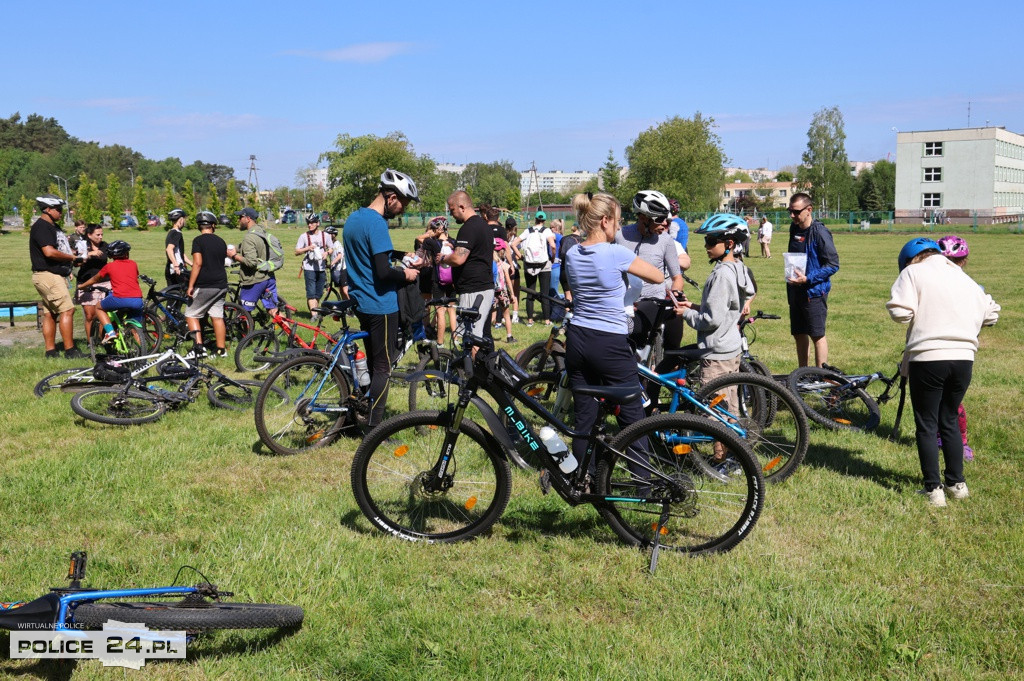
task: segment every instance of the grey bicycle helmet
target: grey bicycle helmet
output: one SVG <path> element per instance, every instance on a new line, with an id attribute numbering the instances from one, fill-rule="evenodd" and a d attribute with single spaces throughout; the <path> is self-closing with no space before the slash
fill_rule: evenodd
<path id="1" fill-rule="evenodd" d="M 388 168 L 382 174 L 380 179 L 381 185 L 381 189 L 393 191 L 413 201 L 419 201 L 418 190 L 415 183 L 411 177 L 399 171 Z"/>
<path id="2" fill-rule="evenodd" d="M 199 225 L 218 225 L 218 219 L 216 215 L 209 211 L 199 211 L 196 216 L 196 223 Z"/>
<path id="3" fill-rule="evenodd" d="M 338 227 L 335 225 L 328 225 L 322 230 L 327 234 L 332 236 L 337 236 L 338 232 Z"/>
<path id="4" fill-rule="evenodd" d="M 309 212 L 305 217 L 306 223 L 309 224 L 316 223 L 320 223 L 321 217 L 319 213 L 315 212 Z"/>
<path id="5" fill-rule="evenodd" d="M 123 240 L 116 240 L 107 246 L 107 255 L 112 258 L 119 258 L 126 257 L 129 253 L 131 249 L 131 245 L 127 242 Z"/>
<path id="6" fill-rule="evenodd" d="M 178 220 L 178 219 L 187 217 L 187 213 L 183 209 L 179 208 L 175 208 L 167 213 L 167 219 L 172 223 Z"/>
<path id="7" fill-rule="evenodd" d="M 632 206 L 634 212 L 640 214 L 655 218 L 663 219 L 668 217 L 670 213 L 670 206 L 669 201 L 662 192 L 654 190 L 642 190 L 635 195 L 633 199 Z"/>

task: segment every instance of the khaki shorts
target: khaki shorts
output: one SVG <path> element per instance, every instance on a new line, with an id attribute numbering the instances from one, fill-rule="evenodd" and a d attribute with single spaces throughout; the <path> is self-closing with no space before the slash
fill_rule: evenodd
<path id="1" fill-rule="evenodd" d="M 41 297 L 43 306 L 54 316 L 58 316 L 63 313 L 75 308 L 69 291 L 67 278 L 48 272 L 33 272 L 32 277 L 33 284 Z"/>
<path id="2" fill-rule="evenodd" d="M 724 360 L 711 360 L 705 359 L 701 361 L 701 374 L 702 382 L 706 384 L 715 378 L 725 375 L 738 373 L 739 371 L 741 356 L 737 355 L 736 357 Z M 727 410 L 731 411 L 738 405 L 736 387 L 734 386 L 727 389 L 725 399 Z"/>
<path id="3" fill-rule="evenodd" d="M 224 318 L 224 305 L 227 289 L 195 288 L 193 292 L 193 303 L 187 306 L 185 313 L 186 318 L 200 319 L 206 316 L 213 318 Z"/>

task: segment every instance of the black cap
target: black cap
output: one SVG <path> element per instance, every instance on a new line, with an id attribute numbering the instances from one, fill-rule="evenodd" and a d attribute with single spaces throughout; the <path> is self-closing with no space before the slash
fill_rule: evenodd
<path id="1" fill-rule="evenodd" d="M 254 220 L 258 220 L 258 214 L 256 210 L 250 207 L 246 207 L 239 211 L 236 211 L 234 214 L 239 217 L 244 216 Z"/>

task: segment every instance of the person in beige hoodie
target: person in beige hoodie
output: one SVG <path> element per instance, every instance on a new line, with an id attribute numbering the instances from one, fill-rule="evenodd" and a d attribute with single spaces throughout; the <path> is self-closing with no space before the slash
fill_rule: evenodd
<path id="1" fill-rule="evenodd" d="M 900 273 L 891 290 L 891 299 L 885 304 L 892 320 L 908 325 L 904 362 L 914 413 L 917 446 L 924 482 L 923 492 L 933 506 L 946 506 L 946 492 L 955 499 L 967 498 L 968 490 L 963 473 L 963 446 L 959 433 L 957 410 L 969 386 L 981 327 L 996 324 L 1000 307 L 962 269 L 941 255 L 939 244 L 930 239 L 920 237 L 910 240 L 901 250 L 898 259 Z M 945 467 L 944 476 L 940 477 L 937 436 L 941 436 Z"/>

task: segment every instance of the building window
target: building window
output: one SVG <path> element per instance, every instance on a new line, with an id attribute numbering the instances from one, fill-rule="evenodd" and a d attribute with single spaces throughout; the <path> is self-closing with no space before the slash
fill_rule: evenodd
<path id="1" fill-rule="evenodd" d="M 937 182 L 942 181 L 942 167 L 925 167 L 923 171 L 924 182 Z"/>
<path id="2" fill-rule="evenodd" d="M 924 193 L 922 196 L 922 207 L 926 209 L 929 208 L 942 208 L 942 193 Z"/>
<path id="3" fill-rule="evenodd" d="M 787 190 L 783 190 L 785 189 L 779 191 L 779 196 L 783 198 L 785 198 L 787 195 Z"/>
<path id="4" fill-rule="evenodd" d="M 723 193 L 725 198 L 729 198 L 731 195 L 730 191 L 729 190 L 725 190 Z"/>
<path id="5" fill-rule="evenodd" d="M 943 142 L 924 142 L 924 156 L 928 157 L 935 156 L 943 156 Z"/>

